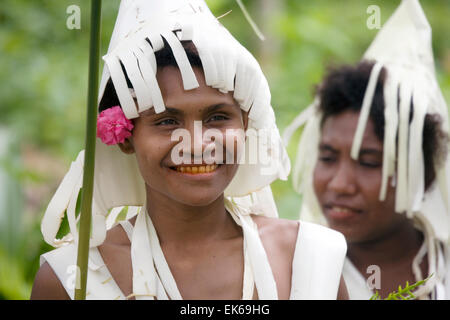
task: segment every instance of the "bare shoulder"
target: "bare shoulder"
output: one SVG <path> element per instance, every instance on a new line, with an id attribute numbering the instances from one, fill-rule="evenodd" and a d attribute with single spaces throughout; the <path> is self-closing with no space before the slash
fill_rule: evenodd
<path id="1" fill-rule="evenodd" d="M 297 221 L 285 219 L 265 217 L 263 216 L 252 215 L 253 220 L 257 225 L 262 242 L 266 245 L 270 244 L 270 248 L 274 246 L 278 249 L 286 252 L 287 251 L 293 255 L 295 248 L 300 223 Z"/>
<path id="2" fill-rule="evenodd" d="M 40 268 L 37 273 L 34 282 L 32 290 L 30 300 L 70 300 L 70 298 L 57 276 L 53 270 L 46 261 Z"/>
<path id="3" fill-rule="evenodd" d="M 348 292 L 343 276 L 341 276 L 338 292 L 337 300 L 349 300 L 349 296 Z"/>

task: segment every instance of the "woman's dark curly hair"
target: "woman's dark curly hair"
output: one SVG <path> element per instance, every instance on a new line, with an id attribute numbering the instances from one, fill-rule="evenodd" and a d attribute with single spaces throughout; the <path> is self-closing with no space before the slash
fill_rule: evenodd
<path id="1" fill-rule="evenodd" d="M 359 112 L 362 104 L 365 92 L 374 63 L 369 61 L 364 61 L 354 66 L 345 65 L 337 68 L 330 69 L 322 83 L 316 88 L 320 103 L 319 108 L 323 115 L 322 120 L 322 125 L 328 117 L 336 115 L 348 110 Z M 447 154 L 448 135 L 441 129 L 442 121 L 441 116 L 437 114 L 427 114 L 424 121 L 422 149 L 423 148 L 425 168 L 425 191 L 429 188 L 435 180 L 437 170 L 445 161 Z M 384 138 L 384 128 L 385 124 L 384 115 L 384 102 L 383 89 L 387 74 L 387 70 L 382 68 L 377 83 L 372 105 L 370 111 L 370 118 L 374 125 L 374 130 L 377 137 L 383 142 Z M 411 102 L 410 122 L 412 120 L 414 107 Z"/>

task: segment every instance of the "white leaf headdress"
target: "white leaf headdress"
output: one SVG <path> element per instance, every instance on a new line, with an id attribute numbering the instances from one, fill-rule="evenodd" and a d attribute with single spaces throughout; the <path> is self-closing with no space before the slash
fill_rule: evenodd
<path id="1" fill-rule="evenodd" d="M 290 169 L 290 163 L 280 138 L 271 104 L 271 97 L 267 81 L 257 61 L 215 18 L 203 0 L 122 0 L 107 54 L 103 57 L 105 64 L 99 90 L 99 102 L 103 95 L 107 82 L 111 78 L 123 111 L 128 119 L 137 118 L 140 112 L 153 107 L 157 113 L 164 111 L 165 106 L 156 78 L 157 65 L 154 53 L 163 48 L 165 39 L 172 51 L 181 74 L 185 91 L 198 87 L 198 83 L 181 42 L 188 39 L 194 43 L 202 63 L 206 84 L 223 92 L 233 91 L 233 96 L 243 110 L 249 112 L 248 128 L 258 132 L 261 128 L 272 133 L 271 143 L 259 143 L 263 148 L 262 152 L 270 159 L 270 170 L 264 170 L 267 164 L 241 164 L 234 178 L 224 194 L 243 206 L 262 210 L 263 214 L 276 216 L 277 212 L 269 186 L 276 178 L 287 179 Z M 97 139 L 96 148 L 93 205 L 93 230 L 90 245 L 95 246 L 103 242 L 106 232 L 105 216 L 111 208 L 123 206 L 142 206 L 145 202 L 145 187 L 134 156 L 122 153 L 117 146 L 107 146 Z M 64 179 L 50 203 L 44 216 L 41 226 L 45 241 L 54 246 L 58 246 L 77 237 L 75 205 L 81 184 L 84 155 L 82 151 Z M 66 210 L 72 234 L 60 240 L 55 238 Z M 129 91 L 124 71 L 132 84 L 134 92 Z M 132 100 L 135 95 L 137 104 Z"/>
<path id="2" fill-rule="evenodd" d="M 385 122 L 383 148 L 382 184 L 379 197 L 381 202 L 385 199 L 389 177 L 396 177 L 395 212 L 406 213 L 408 217 L 417 220 L 425 236 L 424 243 L 414 260 L 412 267 L 417 281 L 424 279 L 420 267 L 422 259 L 428 254 L 429 273 L 434 275 L 422 288 L 415 292 L 416 297 L 427 297 L 430 293 L 435 296 L 435 291 L 441 292 L 446 267 L 443 263 L 440 241 L 448 244 L 450 233 L 449 187 L 450 160 L 448 154 L 444 165 L 437 170 L 435 183 L 425 193 L 425 167 L 422 140 L 425 116 L 429 114 L 438 114 L 442 119 L 442 129 L 448 134 L 448 113 L 446 104 L 436 79 L 431 41 L 431 29 L 418 0 L 402 0 L 400 5 L 380 31 L 362 58 L 375 62 L 367 85 L 353 142 L 351 153 L 352 158 L 357 159 L 380 71 L 384 67 L 388 73 L 383 87 L 385 108 L 384 113 Z M 306 123 L 299 144 L 293 178 L 296 190 L 303 195 L 303 201 L 300 218 L 326 224 L 313 188 L 313 172 L 315 167 L 320 137 L 320 125 L 322 116 L 318 109 L 320 101 L 317 97 L 312 105 L 302 112 L 286 130 L 284 134 L 284 140 L 286 145 L 295 130 Z M 411 101 L 413 106 L 412 119 L 410 123 Z"/>
<path id="3" fill-rule="evenodd" d="M 370 110 L 377 81 L 382 67 L 387 70 L 387 77 L 384 86 L 385 117 L 384 150 L 382 185 L 379 199 L 385 200 L 388 178 L 396 176 L 396 212 L 407 214 L 409 218 L 417 217 L 432 230 L 432 238 L 447 242 L 450 234 L 449 188 L 449 181 L 450 158 L 436 173 L 437 183 L 425 193 L 425 170 L 422 143 L 424 121 L 426 114 L 439 114 L 442 119 L 442 129 L 448 134 L 448 113 L 446 104 L 436 79 L 431 41 L 431 29 L 418 0 L 403 0 L 400 5 L 380 31 L 364 55 L 363 60 L 375 61 L 368 83 L 363 101 L 351 151 L 352 158 L 357 158 Z M 297 128 L 306 123 L 299 145 L 294 171 L 295 188 L 304 196 L 301 217 L 325 223 L 312 188 L 312 174 L 317 158 L 317 151 L 320 134 L 320 123 L 321 115 L 317 107 L 320 102 L 317 97 L 313 104 L 297 117 L 284 133 L 285 144 Z M 411 123 L 410 118 L 411 101 L 414 109 Z"/>

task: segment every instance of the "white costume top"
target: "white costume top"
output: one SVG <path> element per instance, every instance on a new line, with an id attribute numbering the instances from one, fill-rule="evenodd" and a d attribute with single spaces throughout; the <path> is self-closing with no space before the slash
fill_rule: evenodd
<path id="1" fill-rule="evenodd" d="M 450 299 L 450 251 L 448 247 L 441 244 L 436 247 L 438 247 L 438 251 L 434 273 L 433 268 L 430 264 L 429 273 L 433 273 L 433 276 L 427 281 L 431 287 L 434 287 L 430 297 L 427 292 L 428 291 L 422 290 L 425 294 L 421 296 L 416 295 L 421 292 L 412 292 L 420 299 L 446 300 Z M 353 264 L 347 256 L 344 263 L 343 272 L 344 280 L 347 288 L 350 300 L 369 300 L 376 292 L 368 286 L 366 279 Z M 414 260 L 417 260 L 417 265 L 420 264 L 420 261 L 426 251 L 426 243 L 424 243 L 416 256 Z M 404 282 L 397 285 L 405 286 Z"/>
<path id="2" fill-rule="evenodd" d="M 299 229 L 292 266 L 292 275 L 290 299 L 336 299 L 346 252 L 346 243 L 342 234 L 322 226 L 306 222 L 301 222 Z M 260 299 L 278 299 L 277 291 L 269 263 L 257 231 L 257 227 L 249 215 L 244 214 L 234 206 L 227 206 L 228 210 L 238 225 L 242 225 L 244 236 L 244 270 L 243 299 L 252 299 L 255 285 Z M 139 278 L 139 272 L 135 271 L 136 257 L 145 257 L 145 252 L 139 250 L 139 255 L 132 256 L 133 264 L 133 295 L 138 299 L 182 299 L 163 254 L 150 219 L 147 219 L 150 227 L 148 231 L 150 242 L 149 252 L 153 253 L 153 266 L 146 268 L 159 271 L 153 274 L 153 283 L 146 282 L 144 278 Z M 86 299 L 93 300 L 122 300 L 127 299 L 112 277 L 99 252 L 98 247 L 90 248 Z M 75 272 L 77 245 L 73 242 L 69 244 L 46 253 L 41 256 L 40 263 L 48 262 L 72 300 L 74 296 Z M 144 236 L 137 238 L 139 226 L 148 216 L 145 209 L 140 211 L 134 229 L 128 221 L 120 222 L 132 242 L 132 253 L 135 246 Z M 144 287 L 148 294 L 139 293 L 139 287 Z"/>

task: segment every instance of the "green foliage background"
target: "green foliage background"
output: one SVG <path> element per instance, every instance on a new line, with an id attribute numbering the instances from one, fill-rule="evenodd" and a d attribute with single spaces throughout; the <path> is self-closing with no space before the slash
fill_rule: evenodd
<path id="1" fill-rule="evenodd" d="M 86 0 L 46 0 L 38 1 L 16 0 L 3 0 L 0 10 L 0 280 L 0 299 L 28 299 L 34 277 L 39 265 L 39 255 L 51 248 L 44 243 L 40 231 L 40 221 L 47 205 L 71 162 L 84 146 L 85 114 L 86 104 L 89 27 L 88 23 L 90 3 Z M 245 5 L 268 39 L 262 43 L 252 31 L 234 0 L 207 0 L 214 14 L 218 16 L 233 10 L 220 20 L 260 61 L 272 90 L 272 101 L 281 131 L 296 115 L 312 101 L 314 85 L 318 83 L 326 70 L 327 66 L 357 62 L 376 34 L 377 30 L 369 30 L 365 24 L 370 15 L 366 12 L 369 5 L 377 4 L 381 9 L 381 23 L 385 22 L 400 1 L 386 0 L 318 0 L 314 1 L 288 0 L 243 0 Z M 422 5 L 433 29 L 433 45 L 439 82 L 447 101 L 450 101 L 450 0 L 422 0 Z M 277 181 L 272 186 L 281 217 L 297 219 L 301 198 L 293 191 L 291 181 Z M 106 52 L 120 0 L 103 0 L 102 53 Z M 69 15 L 66 10 L 69 5 L 78 5 L 81 10 L 81 29 L 70 30 L 65 26 Z M 299 132 L 287 149 L 294 161 Z"/>

